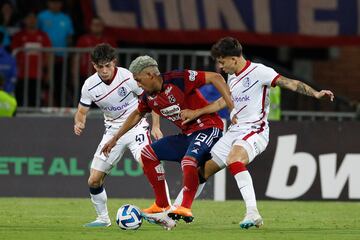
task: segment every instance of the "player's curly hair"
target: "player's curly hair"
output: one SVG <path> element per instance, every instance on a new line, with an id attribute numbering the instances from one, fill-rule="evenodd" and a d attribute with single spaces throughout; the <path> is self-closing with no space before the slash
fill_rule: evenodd
<path id="1" fill-rule="evenodd" d="M 114 48 L 109 45 L 110 44 L 105 43 L 101 43 L 101 44 L 96 45 L 94 49 L 91 53 L 91 60 L 96 64 L 100 64 L 108 62 L 115 60 L 117 60 L 117 55 Z"/>
<path id="2" fill-rule="evenodd" d="M 211 47 L 211 57 L 215 59 L 221 57 L 233 56 L 240 57 L 242 54 L 242 47 L 238 40 L 234 38 L 230 37 L 226 37 L 221 39 Z"/>

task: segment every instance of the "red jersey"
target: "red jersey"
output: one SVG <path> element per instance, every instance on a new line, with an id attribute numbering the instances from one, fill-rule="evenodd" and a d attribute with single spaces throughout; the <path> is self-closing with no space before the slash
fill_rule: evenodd
<path id="1" fill-rule="evenodd" d="M 162 74 L 163 82 L 162 90 L 158 93 L 153 95 L 143 94 L 140 99 L 138 108 L 140 112 L 150 112 L 153 110 L 161 116 L 171 121 L 182 130 L 183 134 L 189 134 L 199 130 L 215 127 L 223 130 L 223 122 L 217 113 L 202 115 L 197 119 L 184 125 L 181 124 L 180 111 L 186 109 L 193 109 L 191 110 L 202 108 L 209 104 L 197 89 L 205 84 L 205 72 L 189 70 L 184 71 L 173 71 Z"/>
<path id="2" fill-rule="evenodd" d="M 11 48 L 14 49 L 20 47 L 36 48 L 51 47 L 50 40 L 46 33 L 39 30 L 32 32 L 26 30 L 22 30 L 13 36 Z M 43 67 L 47 61 L 44 53 L 39 52 L 35 50 L 36 51 L 26 51 L 28 59 L 28 73 L 29 79 L 38 79 L 38 71 L 39 65 L 42 61 Z M 26 56 L 22 50 L 21 52 L 17 54 L 18 77 L 22 79 L 25 78 L 25 58 Z"/>
<path id="3" fill-rule="evenodd" d="M 96 46 L 97 44 L 106 43 L 110 44 L 112 47 L 116 47 L 116 43 L 112 38 L 104 36 L 98 37 L 92 34 L 87 34 L 80 37 L 77 42 L 77 47 L 86 48 L 91 48 Z M 89 53 L 83 53 L 82 55 L 81 53 L 80 64 L 80 74 L 83 76 L 87 76 L 93 74 L 95 71 L 92 66 Z"/>

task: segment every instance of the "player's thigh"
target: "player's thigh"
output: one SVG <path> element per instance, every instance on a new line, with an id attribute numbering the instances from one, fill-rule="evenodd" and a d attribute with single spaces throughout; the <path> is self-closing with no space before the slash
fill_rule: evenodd
<path id="1" fill-rule="evenodd" d="M 247 134 L 242 134 L 237 137 L 233 144 L 235 146 L 239 146 L 242 148 L 234 148 L 233 154 L 231 155 L 232 159 L 231 160 L 233 161 L 237 153 L 241 158 L 243 151 L 244 150 L 245 150 L 247 154 L 247 158 L 246 164 L 251 163 L 254 159 L 257 156 L 265 150 L 268 144 L 269 140 L 269 130 L 268 128 L 261 131 L 263 132 L 256 133 L 247 138 L 246 139 Z"/>
<path id="2" fill-rule="evenodd" d="M 213 147 L 211 151 L 212 160 L 222 169 L 226 167 L 227 165 L 227 158 L 232 147 L 233 142 L 236 136 L 237 135 L 233 132 L 229 132 L 229 131 L 225 133 L 223 137 L 222 136 Z"/>
<path id="3" fill-rule="evenodd" d="M 212 148 L 219 140 L 222 136 L 222 132 L 220 129 L 216 128 L 208 128 L 210 129 L 206 129 L 199 131 L 195 132 L 189 136 L 189 142 L 187 150 L 185 155 L 193 158 L 197 160 L 199 166 L 200 166 L 204 165 L 206 161 L 211 159 L 211 155 L 210 152 Z"/>
<path id="4" fill-rule="evenodd" d="M 110 152 L 108 157 L 101 153 L 101 150 L 106 143 L 113 137 L 112 133 L 108 132 L 104 134 L 102 139 L 94 155 L 94 157 L 91 165 L 91 169 L 94 169 L 105 173 L 108 174 L 115 165 L 116 165 L 123 155 L 125 151 L 126 147 L 125 136 L 126 134 L 119 139 L 116 144 Z"/>
<path id="5" fill-rule="evenodd" d="M 178 135 L 167 136 L 159 140 L 152 143 L 151 146 L 159 160 L 170 161 L 180 162 L 187 150 L 188 146 L 188 140 L 186 135 L 182 134 L 178 134 Z"/>

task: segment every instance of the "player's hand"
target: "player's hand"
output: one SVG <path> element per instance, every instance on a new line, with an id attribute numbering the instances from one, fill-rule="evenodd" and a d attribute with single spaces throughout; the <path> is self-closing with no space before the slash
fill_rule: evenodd
<path id="1" fill-rule="evenodd" d="M 162 137 L 163 139 L 163 134 L 159 127 L 152 127 L 151 131 L 151 135 L 157 140 L 161 139 Z"/>
<path id="2" fill-rule="evenodd" d="M 196 119 L 197 117 L 198 119 L 198 112 L 195 110 L 187 109 L 183 109 L 185 110 L 181 110 L 180 115 L 182 121 L 183 119 L 182 125 L 186 124 Z"/>
<path id="3" fill-rule="evenodd" d="M 232 124 L 237 124 L 237 118 L 236 114 L 237 112 L 235 108 L 234 107 L 230 114 L 230 119 Z"/>
<path id="4" fill-rule="evenodd" d="M 79 136 L 80 136 L 82 132 L 85 127 L 85 124 L 84 124 L 80 122 L 78 124 L 77 122 L 74 126 L 74 133 Z"/>
<path id="5" fill-rule="evenodd" d="M 102 153 L 107 157 L 108 157 L 110 152 L 111 152 L 111 149 L 115 146 L 117 141 L 115 137 L 112 137 L 103 147 L 101 151 L 101 153 Z"/>
<path id="6" fill-rule="evenodd" d="M 318 99 L 320 99 L 324 97 L 329 97 L 331 102 L 332 101 L 334 100 L 334 94 L 329 90 L 321 90 L 321 91 L 316 93 L 315 96 Z"/>

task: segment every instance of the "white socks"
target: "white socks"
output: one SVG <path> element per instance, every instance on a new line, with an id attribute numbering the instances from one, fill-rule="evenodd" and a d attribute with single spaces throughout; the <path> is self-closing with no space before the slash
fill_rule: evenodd
<path id="1" fill-rule="evenodd" d="M 256 211 L 257 213 L 257 209 L 256 198 L 255 193 L 251 176 L 248 171 L 243 171 L 238 173 L 234 176 L 241 193 L 246 206 L 247 212 L 248 213 L 250 213 Z"/>
<path id="2" fill-rule="evenodd" d="M 105 189 L 105 187 L 102 192 L 98 194 L 94 195 L 90 193 L 92 203 L 93 203 L 95 209 L 98 216 L 98 219 L 106 221 L 110 221 L 109 214 L 108 216 L 107 201 L 107 195 Z"/>

